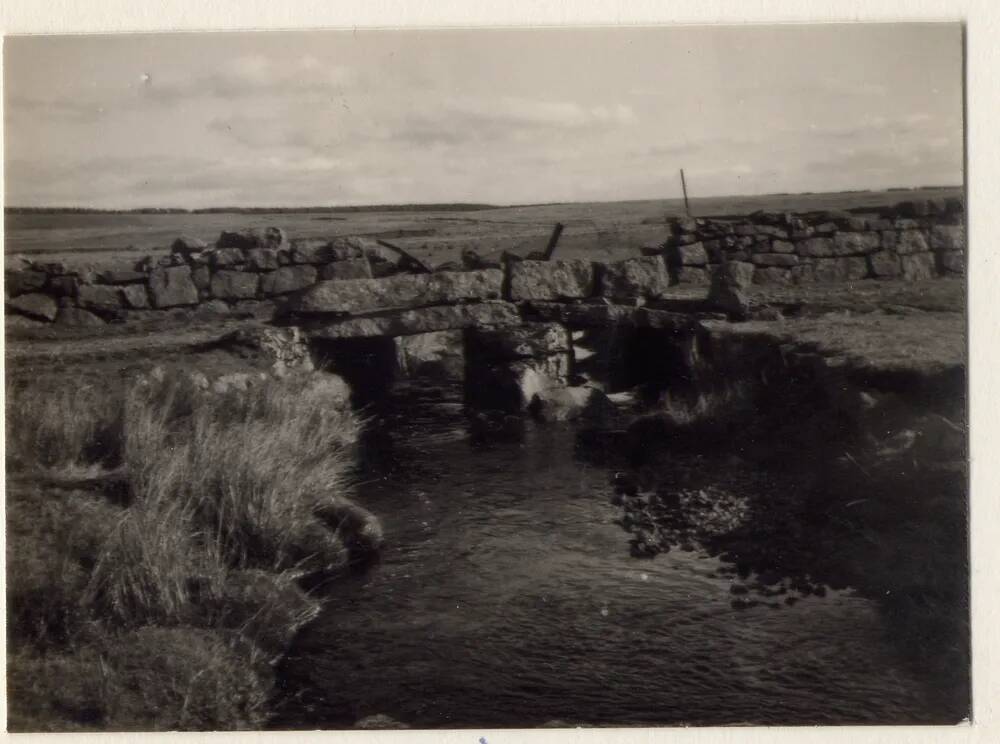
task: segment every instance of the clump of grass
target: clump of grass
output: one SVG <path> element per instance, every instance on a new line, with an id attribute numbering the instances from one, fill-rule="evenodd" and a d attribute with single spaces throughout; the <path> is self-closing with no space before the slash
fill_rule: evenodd
<path id="1" fill-rule="evenodd" d="M 54 469 L 85 469 L 94 467 L 113 468 L 120 464 L 122 456 L 124 397 L 115 386 L 107 387 L 82 378 L 74 380 L 51 380 L 19 390 L 8 389 L 6 408 L 6 442 L 8 467 L 14 471 L 37 468 Z"/>
<path id="2" fill-rule="evenodd" d="M 135 500 L 156 509 L 168 504 L 182 504 L 198 527 L 214 537 L 224 561 L 235 568 L 257 567 L 284 570 L 310 563 L 312 568 L 339 568 L 347 559 L 343 541 L 323 528 L 315 516 L 316 510 L 348 490 L 345 475 L 352 452 L 347 448 L 356 435 L 358 424 L 354 414 L 345 407 L 338 388 L 328 387 L 316 378 L 304 377 L 262 383 L 247 390 L 213 393 L 171 378 L 134 388 L 127 404 L 125 458 Z"/>

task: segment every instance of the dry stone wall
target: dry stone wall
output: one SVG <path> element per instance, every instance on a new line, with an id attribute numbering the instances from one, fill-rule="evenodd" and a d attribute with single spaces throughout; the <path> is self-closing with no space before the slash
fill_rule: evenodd
<path id="1" fill-rule="evenodd" d="M 873 278 L 912 280 L 961 275 L 965 267 L 964 209 L 960 200 L 905 202 L 882 210 L 796 214 L 759 212 L 746 217 L 727 219 L 682 218 L 664 223 L 665 240 L 643 248 L 643 255 L 608 264 L 579 260 L 523 260 L 508 253 L 503 261 L 476 260 L 474 269 L 415 274 L 406 259 L 373 241 L 359 238 L 289 240 L 279 228 L 222 233 L 214 246 L 186 236 L 174 241 L 169 254 L 103 270 L 73 267 L 60 262 L 23 261 L 20 268 L 6 271 L 5 300 L 7 312 L 26 322 L 87 326 L 119 321 L 159 311 L 186 308 L 219 315 L 254 304 L 268 303 L 282 311 L 313 318 L 329 338 L 419 333 L 484 325 L 515 325 L 522 304 L 593 302 L 635 304 L 667 297 L 676 285 L 707 285 L 722 262 L 745 283 L 782 284 L 857 281 Z"/>

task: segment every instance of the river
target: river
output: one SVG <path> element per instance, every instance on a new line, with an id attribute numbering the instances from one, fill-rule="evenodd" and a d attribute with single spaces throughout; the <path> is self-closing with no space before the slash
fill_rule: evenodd
<path id="1" fill-rule="evenodd" d="M 620 527 L 621 508 L 612 504 L 614 463 L 597 464 L 580 454 L 573 426 L 528 424 L 522 436 L 482 442 L 469 437 L 467 417 L 454 393 L 410 391 L 374 416 L 356 500 L 382 517 L 387 540 L 380 564 L 335 586 L 322 616 L 302 634 L 280 674 L 289 696 L 278 726 L 300 728 L 342 728 L 365 716 L 382 713 L 413 727 L 525 727 L 554 723 L 587 725 L 916 723 L 956 715 L 931 676 L 921 673 L 893 639 L 892 620 L 879 604 L 848 588 L 788 604 L 777 600 L 738 610 L 734 604 L 732 568 L 699 549 L 676 550 L 646 560 L 630 556 L 628 534 Z M 677 455 L 675 477 L 691 486 L 754 489 L 758 479 L 741 477 L 732 460 Z"/>

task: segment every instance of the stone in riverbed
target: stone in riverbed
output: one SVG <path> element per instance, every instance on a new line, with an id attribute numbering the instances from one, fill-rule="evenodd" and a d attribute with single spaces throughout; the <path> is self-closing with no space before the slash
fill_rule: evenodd
<path id="1" fill-rule="evenodd" d="M 19 314 L 32 318 L 52 322 L 56 317 L 59 309 L 55 300 L 48 295 L 37 293 L 28 293 L 7 300 L 6 304 L 8 308 Z"/>
<path id="2" fill-rule="evenodd" d="M 565 386 L 570 364 L 568 353 L 504 362 L 470 365 L 467 375 L 467 392 L 469 403 L 480 408 L 501 410 L 509 412 L 523 410 L 533 403 L 535 397 L 551 389 Z"/>
<path id="3" fill-rule="evenodd" d="M 149 283 L 149 289 L 153 307 L 160 309 L 164 308 L 197 304 L 199 299 L 197 289 L 192 280 L 192 274 L 189 266 L 174 267 L 154 269 L 150 274 Z"/>
<path id="4" fill-rule="evenodd" d="M 506 360 L 549 355 L 569 351 L 571 344 L 569 333 L 565 327 L 556 323 L 525 323 L 524 325 L 508 328 L 470 328 L 466 333 L 468 353 L 482 359 L 495 360 Z"/>
<path id="5" fill-rule="evenodd" d="M 260 280 L 258 274 L 239 271 L 222 270 L 216 272 L 212 275 L 210 287 L 212 296 L 218 299 L 230 300 L 251 299 L 257 296 Z"/>
<path id="6" fill-rule="evenodd" d="M 595 291 L 595 276 L 593 263 L 582 260 L 567 260 L 545 261 L 525 260 L 506 264 L 510 280 L 510 296 L 513 301 L 536 300 L 580 299 L 590 297 Z"/>
<path id="7" fill-rule="evenodd" d="M 266 296 L 283 294 L 303 289 L 315 283 L 317 279 L 317 269 L 311 265 L 295 265 L 293 266 L 285 266 L 261 275 L 260 282 L 260 291 Z"/>
<path id="8" fill-rule="evenodd" d="M 494 269 L 489 270 L 411 275 L 397 275 L 380 279 L 325 280 L 308 289 L 292 303 L 291 310 L 301 313 L 331 313 L 356 315 L 397 308 L 418 307 L 458 302 L 495 300 L 500 298 L 504 272 Z"/>
<path id="9" fill-rule="evenodd" d="M 670 279 L 665 262 L 661 257 L 641 257 L 622 261 L 606 266 L 602 279 L 602 295 L 615 300 L 632 300 L 642 298 L 656 298 L 670 291 Z"/>
<path id="10" fill-rule="evenodd" d="M 397 336 L 477 326 L 509 326 L 518 325 L 522 322 L 516 306 L 505 302 L 486 302 L 477 304 L 436 306 L 406 310 L 393 314 L 354 318 L 315 324 L 304 329 L 309 336 L 324 339 L 333 339 L 382 336 Z"/>

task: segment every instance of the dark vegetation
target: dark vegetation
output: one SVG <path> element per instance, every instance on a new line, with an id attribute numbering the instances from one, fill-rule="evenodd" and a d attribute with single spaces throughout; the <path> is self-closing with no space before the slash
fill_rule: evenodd
<path id="1" fill-rule="evenodd" d="M 7 453 L 8 669 L 9 727 L 14 731 L 83 730 L 256 729 L 267 723 L 273 691 L 273 665 L 281 658 L 296 631 L 317 615 L 322 599 L 304 589 L 306 580 L 343 572 L 378 546 L 381 536 L 377 520 L 348 500 L 346 474 L 358 425 L 340 387 L 316 374 L 270 380 L 244 390 L 207 388 L 195 373 L 157 369 L 120 388 L 85 379 L 53 378 L 8 391 L 6 434 Z"/>

